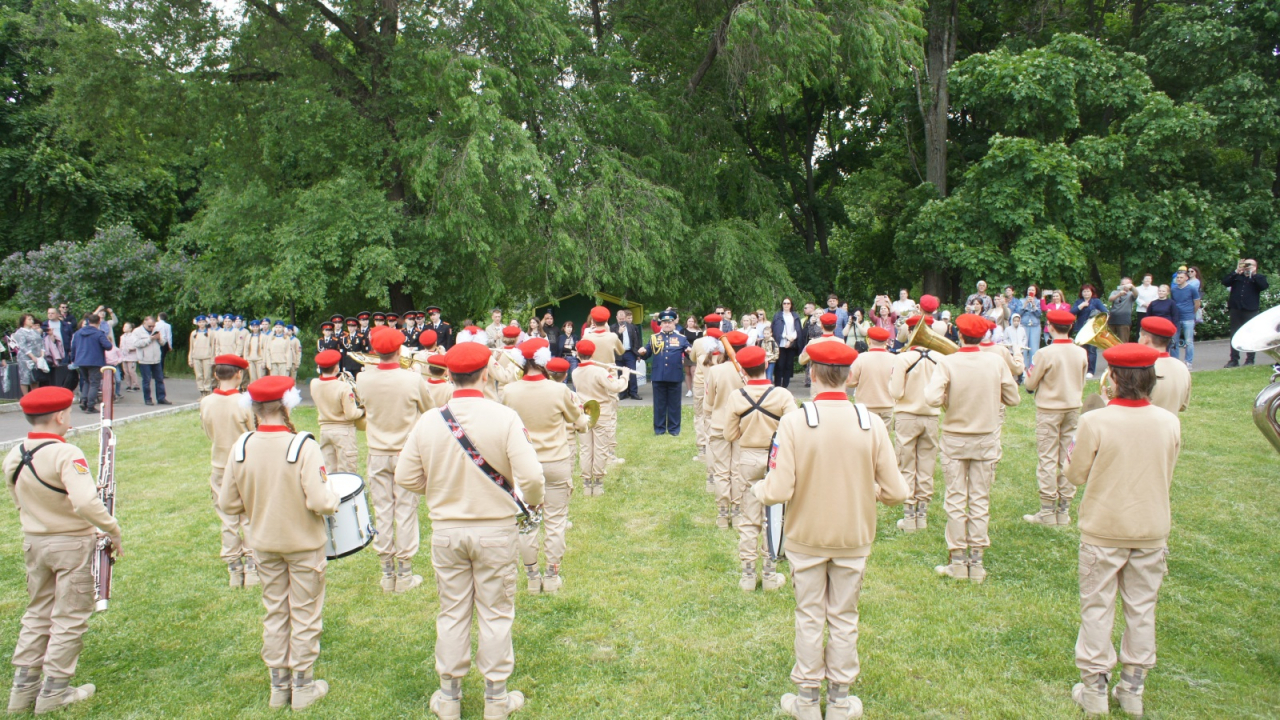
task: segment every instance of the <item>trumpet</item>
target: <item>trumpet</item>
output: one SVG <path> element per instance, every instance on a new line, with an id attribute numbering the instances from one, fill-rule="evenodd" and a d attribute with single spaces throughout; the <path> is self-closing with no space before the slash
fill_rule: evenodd
<path id="1" fill-rule="evenodd" d="M 594 363 L 596 366 L 610 370 L 614 370 L 626 373 L 634 374 L 638 372 L 633 369 L 612 364 L 598 363 Z"/>
<path id="2" fill-rule="evenodd" d="M 374 365 L 379 365 L 381 361 L 378 355 L 354 352 L 350 352 L 348 356 L 365 366 Z M 417 365 L 427 365 L 427 362 L 413 358 L 402 353 L 399 358 L 399 364 L 402 369 L 410 369 Z"/>

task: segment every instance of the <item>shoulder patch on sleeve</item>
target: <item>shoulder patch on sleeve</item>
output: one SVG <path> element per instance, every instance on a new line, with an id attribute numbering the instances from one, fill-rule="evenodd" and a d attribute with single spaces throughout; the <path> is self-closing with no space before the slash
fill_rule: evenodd
<path id="1" fill-rule="evenodd" d="M 89 470 L 87 460 L 84 458 L 78 458 L 72 461 L 73 466 L 76 472 L 80 474 L 89 474 Z"/>
<path id="2" fill-rule="evenodd" d="M 526 439 L 526 441 L 532 444 L 531 438 L 527 429 L 528 428 L 522 427 L 522 431 Z"/>
<path id="3" fill-rule="evenodd" d="M 776 469 L 776 457 L 779 446 L 776 432 L 772 440 L 769 454 L 768 469 L 771 470 Z"/>

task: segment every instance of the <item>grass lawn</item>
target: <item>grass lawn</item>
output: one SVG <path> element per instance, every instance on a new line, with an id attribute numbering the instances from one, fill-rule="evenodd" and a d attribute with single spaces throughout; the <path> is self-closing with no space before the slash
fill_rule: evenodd
<path id="1" fill-rule="evenodd" d="M 620 425 L 620 453 L 629 462 L 606 481 L 606 496 L 573 500 L 564 590 L 557 596 L 517 597 L 516 666 L 510 685 L 528 694 L 525 718 L 763 718 L 779 716 L 778 695 L 791 690 L 793 599 L 789 590 L 745 595 L 737 589 L 736 535 L 714 528 L 714 508 L 694 453 L 691 422 L 681 438 L 653 437 L 648 410 L 625 410 Z M 855 688 L 871 717 L 1076 718 L 1068 691 L 1077 678 L 1073 650 L 1078 624 L 1076 531 L 1028 526 L 1019 517 L 1036 509 L 1033 404 L 1024 393 L 1024 404 L 1009 413 L 994 498 L 987 582 L 980 586 L 944 582 L 931 569 L 945 559 L 940 496 L 933 505 L 929 530 L 904 537 L 893 528 L 900 510 L 884 508 L 861 599 L 861 677 Z M 98 695 L 68 717 L 267 717 L 268 675 L 259 658 L 262 609 L 257 591 L 230 591 L 218 554 L 218 525 L 208 497 L 208 447 L 192 412 L 120 427 L 118 505 L 128 555 L 118 564 L 111 611 L 93 618 L 77 680 L 98 684 Z M 1275 559 L 1280 540 L 1280 460 L 1250 422 L 1251 399 L 1266 384 L 1267 368 L 1196 373 L 1192 409 L 1184 415 L 1184 447 L 1175 478 L 1170 570 L 1159 605 L 1159 665 L 1149 678 L 1146 705 L 1151 718 L 1274 717 L 1280 713 L 1280 574 Z M 309 713 L 316 717 L 423 717 L 433 689 L 434 583 L 406 596 L 384 596 L 377 586 L 377 557 L 370 550 L 330 563 L 323 649 L 317 674 L 331 683 L 331 694 Z M 0 647 L 12 647 L 26 600 L 17 516 L 11 507 L 0 514 Z M 464 684 L 464 717 L 481 716 L 483 683 L 473 671 Z M 299 426 L 315 429 L 314 411 L 298 411 Z M 94 458 L 95 437 L 77 439 Z M 429 576 L 429 553 L 423 552 L 418 567 Z M 423 548 L 429 548 L 424 508 Z"/>

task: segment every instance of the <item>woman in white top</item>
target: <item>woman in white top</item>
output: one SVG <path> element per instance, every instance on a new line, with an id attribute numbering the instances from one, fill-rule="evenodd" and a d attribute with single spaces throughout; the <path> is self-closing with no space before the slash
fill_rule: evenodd
<path id="1" fill-rule="evenodd" d="M 774 385 L 781 387 L 788 387 L 794 372 L 794 364 L 799 354 L 800 318 L 795 311 L 791 298 L 783 298 L 780 309 L 774 315 L 771 321 L 771 331 L 779 347 L 779 354 L 774 373 Z"/>
<path id="2" fill-rule="evenodd" d="M 757 324 L 757 316 L 753 313 L 748 313 L 741 317 L 740 331 L 746 333 L 748 337 L 747 345 L 755 346 L 759 344 L 760 334 L 760 328 Z"/>

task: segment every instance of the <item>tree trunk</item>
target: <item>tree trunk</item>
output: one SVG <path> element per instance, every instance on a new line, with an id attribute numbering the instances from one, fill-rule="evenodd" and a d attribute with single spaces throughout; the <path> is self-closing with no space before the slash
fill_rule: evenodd
<path id="1" fill-rule="evenodd" d="M 391 284 L 388 289 L 391 308 L 391 311 L 401 314 L 410 310 L 416 309 L 413 305 L 413 297 L 405 291 L 404 283 L 398 281 Z"/>
<path id="2" fill-rule="evenodd" d="M 930 0 L 928 12 L 928 33 L 925 71 L 927 87 L 923 89 L 917 77 L 917 91 L 919 107 L 924 121 L 926 181 L 934 185 L 940 197 L 945 198 L 947 194 L 947 146 L 949 99 L 948 72 L 955 60 L 956 48 L 956 28 L 958 13 L 958 0 Z M 946 289 L 945 278 L 936 266 L 930 266 L 924 271 L 924 293 L 942 297 Z"/>

